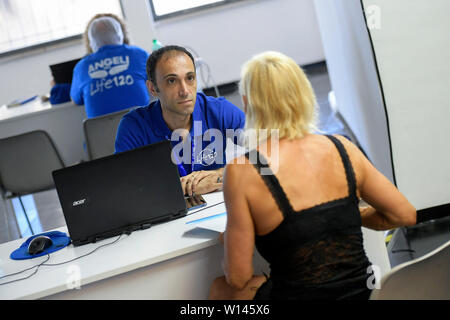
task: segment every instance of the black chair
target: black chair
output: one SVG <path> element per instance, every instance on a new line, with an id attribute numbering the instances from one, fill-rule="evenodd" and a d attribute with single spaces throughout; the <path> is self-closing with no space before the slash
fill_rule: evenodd
<path id="1" fill-rule="evenodd" d="M 118 125 L 123 116 L 133 108 L 126 109 L 116 112 L 92 118 L 85 119 L 83 122 L 83 127 L 89 160 L 93 160 L 99 158 L 114 154 L 115 150 L 115 141 Z"/>
<path id="2" fill-rule="evenodd" d="M 22 200 L 22 196 L 52 189 L 54 188 L 54 183 L 52 175 L 52 171 L 63 168 L 65 166 L 59 153 L 54 143 L 49 135 L 44 130 L 37 130 L 18 135 L 0 139 L 0 181 L 1 193 L 4 200 L 18 197 L 30 229 L 33 235 L 34 233 Z"/>

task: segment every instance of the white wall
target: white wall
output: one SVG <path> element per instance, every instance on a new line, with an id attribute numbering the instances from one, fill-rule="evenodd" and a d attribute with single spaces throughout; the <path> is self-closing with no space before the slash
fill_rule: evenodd
<path id="1" fill-rule="evenodd" d="M 344 1 L 328 0 L 314 0 L 327 63 L 331 84 L 336 97 L 337 109 L 353 132 L 375 167 L 393 182 L 393 177 L 387 124 L 382 95 L 378 81 L 376 67 L 362 10 L 360 0 L 348 0 Z"/>
<path id="2" fill-rule="evenodd" d="M 52 78 L 49 65 L 82 57 L 85 53 L 85 49 L 80 39 L 51 47 L 37 49 L 30 52 L 22 53 L 18 55 L 4 58 L 0 58 L 0 105 L 5 104 L 17 99 L 30 97 L 37 94 L 42 95 L 49 93 L 51 88 L 50 83 Z"/>
<path id="3" fill-rule="evenodd" d="M 450 21 L 448 15 L 450 11 L 450 0 L 398 0 L 394 1 L 382 0 L 363 0 L 369 18 L 379 16 L 379 27 L 370 29 L 381 82 L 384 93 L 389 124 L 394 172 L 397 186 L 418 210 L 450 203 L 450 149 L 448 141 L 450 134 L 450 97 L 449 93 L 450 83 Z"/>
<path id="4" fill-rule="evenodd" d="M 155 33 L 153 21 L 149 1 L 145 0 L 120 0 L 122 5 L 124 15 L 127 23 L 127 27 L 130 34 L 131 39 L 133 43 L 150 52 L 151 52 L 152 48 L 152 41 L 155 37 Z"/>
<path id="5" fill-rule="evenodd" d="M 398 187 L 418 210 L 450 203 L 450 148 L 447 140 L 450 135 L 450 97 L 449 93 L 450 81 L 450 21 L 448 17 L 450 10 L 450 0 L 398 0 L 394 1 L 380 0 L 363 0 L 367 13 L 371 7 L 378 11 L 380 22 L 379 28 L 374 28 L 370 30 L 385 98 L 389 124 L 395 177 Z M 407 8 L 407 14 L 403 13 Z"/>
<path id="6" fill-rule="evenodd" d="M 173 44 L 186 45 L 193 48 L 210 66 L 216 82 L 223 83 L 239 80 L 240 76 L 240 69 L 243 63 L 249 59 L 255 54 L 268 50 L 275 50 L 280 51 L 290 56 L 300 64 L 308 64 L 324 60 L 324 55 L 313 3 L 311 0 L 247 0 L 223 7 L 215 8 L 181 17 L 175 17 L 168 20 L 154 22 L 155 34 L 163 44 Z"/>
<path id="7" fill-rule="evenodd" d="M 450 25 L 448 17 L 450 2 L 446 0 L 436 0 L 431 3 L 426 0 L 363 0 L 369 29 L 366 25 L 360 0 L 337 1 L 333 0 L 315 0 L 316 10 L 323 40 L 331 83 L 336 96 L 338 109 L 377 168 L 390 179 L 418 210 L 450 203 L 450 149 L 448 145 L 450 109 L 449 85 L 450 81 L 450 48 L 449 35 Z"/>
<path id="8" fill-rule="evenodd" d="M 215 81 L 219 84 L 239 80 L 241 65 L 253 55 L 265 50 L 277 50 L 291 56 L 301 65 L 325 60 L 312 0 L 249 0 L 194 13 L 184 16 L 156 22 L 152 21 L 147 0 L 122 0 L 132 42 L 150 51 L 152 38 L 157 37 L 164 44 L 177 44 L 192 47 L 209 64 Z M 80 57 L 85 53 L 81 40 L 70 43 L 46 48 L 12 57 L 0 58 L 0 104 L 7 103 L 18 98 L 47 93 L 50 89 L 51 74 L 48 65 Z"/>

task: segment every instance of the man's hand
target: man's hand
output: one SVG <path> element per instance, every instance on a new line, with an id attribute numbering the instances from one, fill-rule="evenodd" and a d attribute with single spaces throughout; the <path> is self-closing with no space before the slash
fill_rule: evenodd
<path id="1" fill-rule="evenodd" d="M 197 195 L 204 194 L 222 189 L 222 181 L 221 183 L 223 169 L 218 170 L 204 171 L 196 171 L 188 175 L 181 178 L 181 183 L 184 194 L 191 197 Z"/>

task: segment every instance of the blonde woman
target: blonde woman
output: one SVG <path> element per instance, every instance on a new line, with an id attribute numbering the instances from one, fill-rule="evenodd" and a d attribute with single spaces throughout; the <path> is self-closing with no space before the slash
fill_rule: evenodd
<path id="1" fill-rule="evenodd" d="M 223 276 L 215 280 L 210 291 L 210 299 L 367 299 L 371 293 L 366 283 L 370 274 L 366 271 L 371 264 L 364 251 L 361 226 L 378 230 L 385 230 L 416 223 L 416 210 L 388 179 L 375 169 L 356 146 L 342 136 L 327 136 L 314 134 L 315 108 L 316 103 L 313 90 L 303 71 L 291 58 L 276 52 L 267 52 L 256 56 L 243 66 L 240 87 L 246 114 L 246 130 L 268 129 L 269 137 L 272 129 L 278 129 L 279 140 L 278 147 L 274 149 L 272 138 L 260 143 L 259 147 L 226 166 L 224 181 L 224 195 L 228 214 L 226 230 L 223 237 L 224 245 Z M 255 248 L 270 263 L 271 273 L 269 277 L 254 274 L 252 259 Z M 364 210 L 358 208 L 360 197 L 372 206 Z M 276 166 L 276 174 L 261 174 L 263 169 L 267 170 Z M 254 164 L 248 159 L 259 159 Z"/>

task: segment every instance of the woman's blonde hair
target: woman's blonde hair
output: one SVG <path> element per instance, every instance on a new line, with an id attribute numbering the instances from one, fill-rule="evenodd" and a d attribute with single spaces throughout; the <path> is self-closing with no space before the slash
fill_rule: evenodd
<path id="1" fill-rule="evenodd" d="M 270 129 L 278 129 L 279 138 L 293 139 L 303 137 L 317 129 L 315 124 L 316 118 L 316 101 L 313 89 L 305 74 L 295 61 L 282 53 L 269 51 L 255 56 L 244 65 L 241 73 L 240 94 L 246 96 L 247 101 L 246 116 L 246 129 L 267 129 L 270 137 Z"/>
<path id="2" fill-rule="evenodd" d="M 117 15 L 110 13 L 99 13 L 92 17 L 89 21 L 83 34 L 83 39 L 86 49 L 87 54 L 89 54 L 93 53 L 93 51 L 90 45 L 88 33 L 91 23 L 96 19 L 102 17 L 110 17 L 118 21 L 121 26 L 121 27 L 123 34 L 123 43 L 126 44 L 130 44 L 130 41 L 126 25 L 123 20 L 118 17 Z"/>

